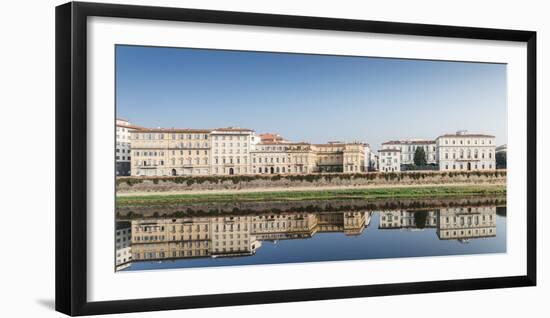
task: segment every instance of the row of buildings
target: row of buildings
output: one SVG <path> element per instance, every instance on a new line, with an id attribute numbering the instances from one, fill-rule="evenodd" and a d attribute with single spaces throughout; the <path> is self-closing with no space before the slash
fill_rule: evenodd
<path id="1" fill-rule="evenodd" d="M 439 171 L 453 171 L 490 170 L 496 169 L 495 156 L 496 149 L 495 140 L 495 136 L 483 134 L 470 134 L 466 131 L 459 131 L 454 134 L 446 134 L 439 136 L 434 140 L 403 140 L 389 141 L 382 144 L 382 148 L 379 152 L 379 170 L 385 172 L 390 172 L 401 171 L 402 165 L 413 165 L 415 154 L 418 148 L 423 148 L 425 155 L 427 164 L 437 165 Z"/>
<path id="2" fill-rule="evenodd" d="M 325 144 L 317 144 L 289 141 L 276 134 L 265 134 L 257 135 L 252 129 L 231 127 L 214 129 L 155 129 L 132 126 L 126 120 L 117 119 L 117 145 L 116 149 L 117 175 L 148 176 L 211 175 L 281 174 L 303 174 L 321 172 L 343 172 L 354 173 L 365 172 L 368 167 L 366 153 L 369 148 L 368 144 L 357 142 L 329 142 Z"/>
<path id="3" fill-rule="evenodd" d="M 117 226 L 117 252 L 116 265 L 118 269 L 123 269 L 135 261 L 211 257 L 233 257 L 253 255 L 262 245 L 262 241 L 272 241 L 311 238 L 317 233 L 340 232 L 346 235 L 359 235 L 368 227 L 371 221 L 372 212 L 348 211 L 350 212 L 298 213 L 286 213 L 236 216 L 211 216 L 136 220 L 119 222 Z M 402 210 L 380 212 L 378 228 L 382 230 L 399 229 L 414 230 L 428 228 L 435 228 L 439 239 L 465 241 L 476 238 L 491 237 L 496 236 L 496 207 L 458 207 L 418 212 Z M 422 222 L 417 221 L 419 212 L 422 217 Z"/>
<path id="4" fill-rule="evenodd" d="M 466 170 L 495 170 L 495 136 L 481 134 L 469 134 L 464 131 L 440 136 L 433 140 L 409 140 L 389 141 L 382 144 L 378 154 L 373 153 L 368 143 L 359 141 L 347 142 L 334 141 L 323 144 L 289 141 L 278 135 L 269 133 L 256 135 L 252 129 L 231 127 L 214 129 L 203 129 L 147 128 L 131 125 L 127 120 L 117 119 L 116 150 L 116 175 L 149 176 L 215 175 L 284 174 L 300 174 L 330 172 L 359 173 L 376 170 L 384 172 L 394 172 L 401 171 L 402 166 L 413 164 L 416 150 L 421 147 L 424 151 L 427 163 L 436 166 L 443 171 Z"/>

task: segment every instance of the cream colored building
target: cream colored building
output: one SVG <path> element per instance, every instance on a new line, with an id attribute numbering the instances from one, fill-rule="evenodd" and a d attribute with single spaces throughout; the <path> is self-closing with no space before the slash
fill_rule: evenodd
<path id="1" fill-rule="evenodd" d="M 147 129 L 143 128 L 131 132 L 132 152 L 132 176 L 168 176 L 191 175 L 209 175 L 211 171 L 210 158 L 210 130 L 200 129 Z"/>
<path id="2" fill-rule="evenodd" d="M 303 174 L 312 173 L 317 171 L 317 155 L 316 148 L 312 144 L 303 142 L 296 143 L 292 143 L 288 144 L 288 151 L 290 155 L 290 173 L 297 174 Z"/>
<path id="3" fill-rule="evenodd" d="M 291 155 L 289 151 L 290 145 L 284 142 L 264 141 L 256 145 L 254 150 L 252 150 L 250 154 L 251 158 L 251 172 L 254 174 L 286 174 L 291 172 Z"/>
<path id="4" fill-rule="evenodd" d="M 259 142 L 259 138 L 256 136 L 254 131 L 249 129 L 229 127 L 230 128 L 222 128 L 213 130 L 210 134 L 212 139 L 212 157 L 211 174 L 218 175 L 235 175 L 251 174 L 250 163 L 250 152 L 255 149 L 255 145 Z"/>
<path id="5" fill-rule="evenodd" d="M 367 154 L 368 144 L 357 142 L 348 143 L 334 142 L 323 144 L 313 144 L 305 142 L 290 142 L 276 134 L 263 134 L 258 137 L 252 129 L 230 127 L 214 129 L 160 129 L 141 128 L 130 131 L 130 140 L 132 144 L 131 157 L 131 176 L 176 176 L 199 175 L 236 175 L 259 174 L 303 174 L 325 172 L 363 173 L 368 171 L 369 160 Z"/>
<path id="6" fill-rule="evenodd" d="M 448 134 L 437 137 L 436 141 L 438 152 L 439 166 L 439 170 L 444 171 L 460 171 L 483 170 L 496 170 L 495 151 L 495 137 L 490 135 L 480 134 L 470 134 L 465 131 L 459 131 L 455 134 Z"/>
<path id="7" fill-rule="evenodd" d="M 210 255 L 210 247 L 211 231 L 210 218 L 206 217 L 188 217 L 188 218 L 132 220 L 132 247 L 133 259 L 137 261 L 144 260 L 154 260 L 176 258 L 204 257 Z"/>
<path id="8" fill-rule="evenodd" d="M 116 254 L 117 270 L 124 269 L 120 265 L 128 266 L 134 261 L 158 261 L 189 258 L 222 257 L 233 257 L 254 255 L 262 245 L 262 241 L 272 241 L 292 239 L 309 238 L 317 233 L 326 232 L 342 232 L 347 235 L 359 235 L 370 223 L 372 212 L 352 211 L 346 212 L 327 212 L 317 213 L 295 212 L 257 214 L 249 215 L 209 216 L 145 219 L 120 222 L 117 232 L 117 252 L 127 249 L 127 254 Z M 131 258 L 124 261 L 123 256 L 129 254 Z M 126 241 L 119 239 L 126 236 Z"/>
<path id="9" fill-rule="evenodd" d="M 278 142 L 267 141 L 257 144 L 255 150 L 251 153 L 252 163 L 252 172 L 256 174 L 301 174 L 323 172 L 340 172 L 355 173 L 367 171 L 365 165 L 365 144 L 361 143 L 341 143 L 333 142 L 325 144 L 312 144 L 304 142 L 295 143 L 284 141 Z"/>
<path id="10" fill-rule="evenodd" d="M 429 164 L 433 164 L 437 163 L 437 155 L 436 142 L 432 140 L 410 139 L 412 140 L 394 140 L 382 143 L 382 149 L 396 149 L 400 150 L 400 160 L 401 164 L 414 164 L 414 157 L 417 149 L 421 147 L 424 151 L 426 156 L 426 162 Z"/>
<path id="11" fill-rule="evenodd" d="M 265 214 L 255 215 L 251 217 L 251 231 L 258 240 L 278 240 L 302 238 L 307 238 L 311 237 L 315 234 L 318 220 L 316 214 L 310 213 L 279 213 L 275 214 Z"/>
<path id="12" fill-rule="evenodd" d="M 343 153 L 342 152 L 343 160 L 343 173 L 353 173 L 368 172 L 365 169 L 365 160 L 366 156 L 365 151 L 365 144 L 357 142 L 358 143 L 348 143 L 344 144 Z"/>
<path id="13" fill-rule="evenodd" d="M 337 142 L 331 142 L 326 144 L 316 144 L 314 149 L 316 153 L 316 171 L 321 172 L 344 172 L 344 159 L 343 155 L 344 149 L 344 144 Z"/>
<path id="14" fill-rule="evenodd" d="M 383 149 L 379 151 L 379 162 L 378 167 L 380 172 L 397 172 L 401 171 L 401 151 L 398 149 Z"/>
<path id="15" fill-rule="evenodd" d="M 492 237 L 496 236 L 496 207 L 460 207 L 458 208 L 445 208 L 439 210 L 438 221 L 438 226 L 437 233 L 440 239 L 454 239 L 466 242 L 465 241 L 474 238 Z"/>
<path id="16" fill-rule="evenodd" d="M 241 256 L 254 254 L 261 244 L 251 232 L 251 216 L 220 216 L 220 217 L 211 217 L 212 231 L 212 255 L 216 257 Z"/>

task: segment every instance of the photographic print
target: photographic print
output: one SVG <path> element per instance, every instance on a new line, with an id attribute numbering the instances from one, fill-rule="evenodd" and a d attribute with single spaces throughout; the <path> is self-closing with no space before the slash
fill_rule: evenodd
<path id="1" fill-rule="evenodd" d="M 115 45 L 116 140 L 114 177 L 116 181 L 116 223 L 114 268 L 119 271 L 358 260 L 413 257 L 433 257 L 506 252 L 507 65 L 502 63 L 408 59 L 387 57 L 352 56 L 125 45 Z"/>

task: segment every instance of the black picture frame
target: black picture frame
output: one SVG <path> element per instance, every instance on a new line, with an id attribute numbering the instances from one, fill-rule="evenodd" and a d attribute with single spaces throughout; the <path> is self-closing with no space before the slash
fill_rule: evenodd
<path id="1" fill-rule="evenodd" d="M 536 32 L 512 30 L 358 20 L 236 12 L 95 3 L 70 2 L 56 7 L 56 227 L 56 310 L 69 315 L 84 315 L 241 305 L 376 296 L 486 289 L 536 285 Z M 255 292 L 91 302 L 87 302 L 87 219 L 86 215 L 87 199 L 87 70 L 87 18 L 91 16 L 243 25 L 360 32 L 388 34 L 525 42 L 527 46 L 527 257 L 527 275 L 518 276 L 373 285 Z"/>

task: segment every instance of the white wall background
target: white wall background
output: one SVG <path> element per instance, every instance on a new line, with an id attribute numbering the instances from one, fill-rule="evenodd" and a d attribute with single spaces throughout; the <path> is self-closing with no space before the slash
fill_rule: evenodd
<path id="1" fill-rule="evenodd" d="M 1 89 L 0 94 L 0 214 L 0 290 L 1 294 L 0 317 L 59 317 L 63 315 L 54 311 L 54 150 L 54 7 L 64 1 L 12 1 L 2 6 L 0 22 L 2 45 L 0 52 Z M 113 1 L 118 3 L 149 4 L 183 7 L 377 20 L 533 30 L 538 31 L 538 179 L 538 219 L 539 287 L 369 298 L 193 310 L 120 315 L 120 317 L 175 317 L 184 314 L 188 317 L 214 316 L 233 317 L 290 317 L 299 315 L 334 316 L 345 314 L 374 316 L 384 314 L 430 317 L 521 316 L 548 313 L 547 300 L 550 293 L 550 280 L 546 269 L 550 235 L 544 232 L 544 225 L 550 222 L 548 215 L 549 202 L 543 196 L 550 174 L 543 161 L 549 154 L 542 144 L 550 132 L 550 127 L 544 124 L 550 113 L 542 106 L 550 104 L 550 92 L 546 89 L 550 82 L 550 71 L 547 59 L 550 55 L 550 24 L 545 1 L 490 1 L 468 0 L 453 1 L 403 0 L 395 1 L 342 0 L 336 1 L 274 0 L 255 1 L 251 0 L 209 0 Z"/>

